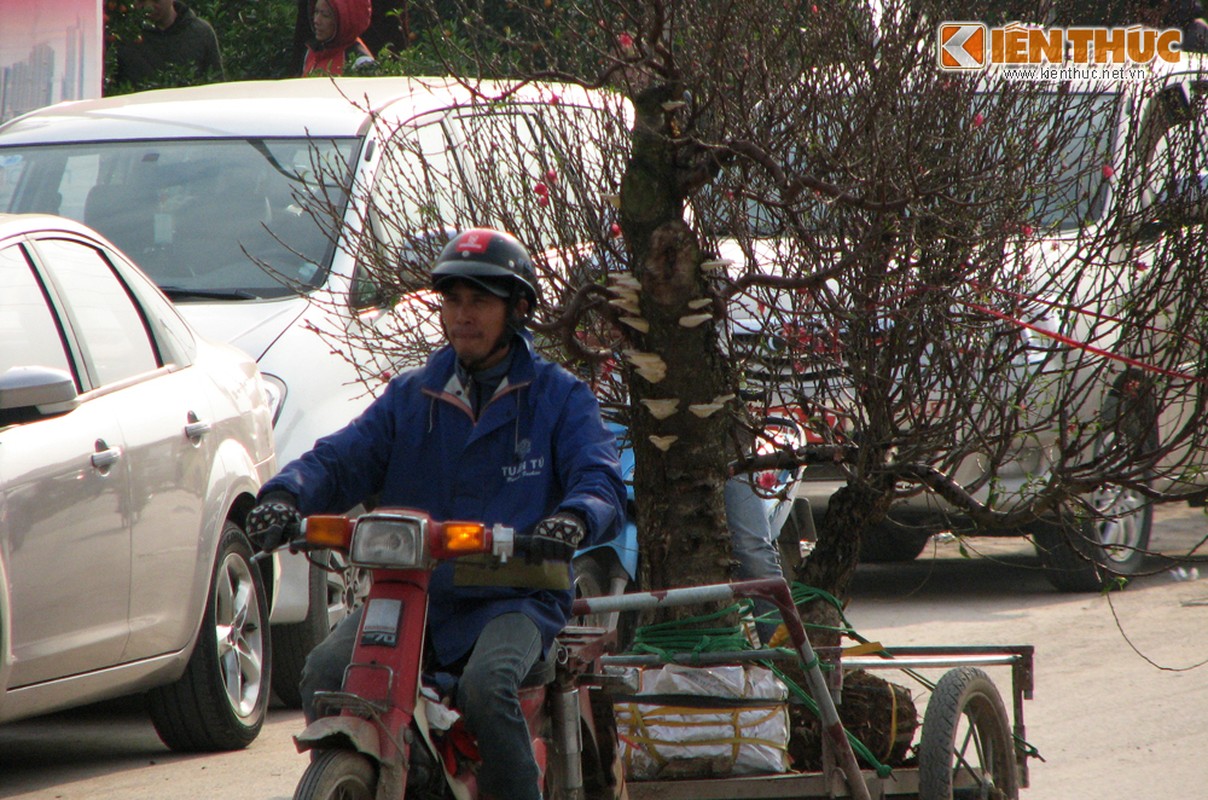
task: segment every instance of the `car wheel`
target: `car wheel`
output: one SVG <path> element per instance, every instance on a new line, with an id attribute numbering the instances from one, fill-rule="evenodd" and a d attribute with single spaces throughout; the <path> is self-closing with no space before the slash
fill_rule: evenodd
<path id="1" fill-rule="evenodd" d="M 312 565 L 309 574 L 309 599 L 307 617 L 300 623 L 276 625 L 272 627 L 273 651 L 273 691 L 284 706 L 296 709 L 301 708 L 300 679 L 307 655 L 319 643 L 324 640 L 332 628 L 349 613 L 362 600 L 367 587 L 362 586 L 364 579 L 360 577 L 360 571 L 353 573 L 343 564 L 338 555 L 328 551 L 326 558 L 329 569 Z"/>
<path id="2" fill-rule="evenodd" d="M 1119 577 L 1127 577 L 1138 573 L 1143 567 L 1153 525 L 1153 508 L 1136 490 L 1108 487 L 1095 493 L 1091 499 L 1096 517 L 1089 519 L 1078 519 L 1068 512 L 1060 522 L 1047 522 L 1037 525 L 1034 531 L 1035 543 L 1049 580 L 1058 590 L 1068 592 L 1098 592 Z"/>
<path id="3" fill-rule="evenodd" d="M 860 560 L 864 563 L 900 563 L 912 561 L 922 553 L 930 540 L 930 532 L 893 523 L 883 523 L 866 528 L 861 537 L 860 550 Z"/>
<path id="4" fill-rule="evenodd" d="M 259 570 L 252 563 L 252 548 L 240 528 L 229 520 L 224 527 L 200 630 L 184 674 L 175 682 L 147 693 L 149 714 L 160 738 L 171 750 L 186 752 L 232 750 L 245 747 L 256 738 L 264 721 L 269 700 L 270 658 L 270 638 L 267 634 L 268 602 Z"/>
<path id="5" fill-rule="evenodd" d="M 1034 527 L 1034 541 L 1049 580 L 1059 591 L 1086 592 L 1099 591 L 1119 578 L 1137 574 L 1144 566 L 1153 526 L 1153 506 L 1140 491 L 1130 487 L 1106 486 L 1089 495 L 1087 514 L 1076 514 L 1071 510 L 1064 510 L 1057 521 L 1044 521 Z M 1138 442 L 1142 449 L 1153 449 L 1158 443 L 1156 416 L 1149 408 L 1136 408 L 1117 425 L 1116 420 L 1123 411 L 1119 390 L 1114 390 L 1106 399 L 1102 416 L 1107 422 L 1104 433 L 1096 443 L 1094 455 L 1098 456 L 1113 446 L 1116 436 L 1123 436 Z"/>

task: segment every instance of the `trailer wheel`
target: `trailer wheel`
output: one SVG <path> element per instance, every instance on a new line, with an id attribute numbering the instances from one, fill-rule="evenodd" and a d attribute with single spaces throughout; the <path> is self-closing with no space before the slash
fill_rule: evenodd
<path id="1" fill-rule="evenodd" d="M 1008 716 L 996 687 L 981 669 L 962 667 L 946 672 L 939 681 L 927 706 L 920 737 L 919 754 L 919 800 L 958 800 L 962 798 L 992 800 L 1017 800 L 1019 792 L 1015 750 Z"/>
<path id="2" fill-rule="evenodd" d="M 377 771 L 373 763 L 362 754 L 346 750 L 334 749 L 324 752 L 308 766 L 295 791 L 294 800 L 374 800 L 377 792 Z"/>

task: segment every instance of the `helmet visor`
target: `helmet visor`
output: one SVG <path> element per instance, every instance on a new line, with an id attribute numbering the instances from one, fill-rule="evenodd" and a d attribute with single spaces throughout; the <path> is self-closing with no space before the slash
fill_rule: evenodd
<path id="1" fill-rule="evenodd" d="M 457 281 L 462 281 L 502 299 L 507 299 L 511 293 L 511 281 L 507 278 L 497 278 L 461 273 L 449 273 L 447 274 L 434 274 L 433 279 L 433 286 L 438 292 L 443 291 Z"/>

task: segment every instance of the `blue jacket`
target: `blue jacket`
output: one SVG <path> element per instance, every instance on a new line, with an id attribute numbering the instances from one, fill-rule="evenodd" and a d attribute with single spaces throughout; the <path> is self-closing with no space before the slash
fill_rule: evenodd
<path id="1" fill-rule="evenodd" d="M 585 383 L 535 354 L 527 336 L 519 336 L 509 373 L 475 422 L 455 372 L 455 353 L 448 345 L 433 354 L 425 366 L 394 378 L 380 397 L 346 427 L 316 442 L 314 448 L 289 464 L 263 487 L 260 495 L 283 490 L 295 495 L 301 514 L 341 513 L 377 494 L 379 505 L 422 508 L 438 520 L 463 519 L 510 525 L 519 533 L 529 533 L 541 519 L 563 509 L 577 512 L 587 523 L 585 546 L 609 539 L 623 526 L 625 494 L 614 437 L 603 427 L 597 400 Z M 541 630 L 545 651 L 568 620 L 573 590 L 506 586 L 454 585 L 454 563 L 439 564 L 430 582 L 429 632 L 439 662 L 446 666 L 467 653 L 488 621 L 501 614 L 520 610 L 534 620 Z"/>

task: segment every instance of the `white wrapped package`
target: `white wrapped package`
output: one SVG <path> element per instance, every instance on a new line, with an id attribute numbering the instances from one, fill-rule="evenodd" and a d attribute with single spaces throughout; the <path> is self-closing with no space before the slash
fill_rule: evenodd
<path id="1" fill-rule="evenodd" d="M 787 687 L 768 669 L 756 666 L 691 667 L 672 665 L 640 672 L 640 693 L 614 702 L 626 776 L 632 780 L 780 773 L 789 770 L 787 751 L 789 727 L 787 708 Z"/>

